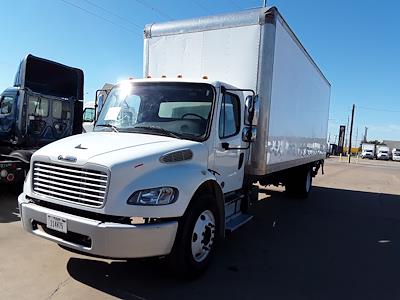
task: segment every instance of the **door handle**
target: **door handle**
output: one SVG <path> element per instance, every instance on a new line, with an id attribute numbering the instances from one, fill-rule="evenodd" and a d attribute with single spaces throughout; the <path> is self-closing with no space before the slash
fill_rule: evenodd
<path id="1" fill-rule="evenodd" d="M 244 153 L 240 153 L 239 159 L 238 170 L 240 170 L 243 164 L 244 160 Z"/>
<path id="2" fill-rule="evenodd" d="M 233 147 L 231 148 L 229 143 L 228 142 L 225 142 L 221 143 L 222 148 L 225 150 L 246 150 L 250 148 L 250 144 L 246 147 L 242 148 L 244 147 Z"/>

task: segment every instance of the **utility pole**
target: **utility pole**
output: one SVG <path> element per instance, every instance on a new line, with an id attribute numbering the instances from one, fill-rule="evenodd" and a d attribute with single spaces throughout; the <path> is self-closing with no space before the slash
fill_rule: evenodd
<path id="1" fill-rule="evenodd" d="M 346 128 L 345 135 L 344 146 L 348 147 L 349 135 L 348 137 L 349 129 L 349 116 L 348 116 Z"/>
<path id="2" fill-rule="evenodd" d="M 350 164 L 351 154 L 351 150 L 352 138 L 353 124 L 354 118 L 355 104 L 353 104 L 352 113 L 350 129 L 349 143 L 348 154 L 349 158 L 348 161 Z"/>
<path id="3" fill-rule="evenodd" d="M 266 7 L 267 5 L 267 0 L 264 0 L 263 3 L 263 7 Z"/>

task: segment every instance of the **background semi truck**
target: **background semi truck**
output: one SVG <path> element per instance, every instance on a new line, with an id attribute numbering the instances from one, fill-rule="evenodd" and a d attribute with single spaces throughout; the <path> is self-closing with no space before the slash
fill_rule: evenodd
<path id="1" fill-rule="evenodd" d="M 305 198 L 311 190 L 312 180 L 325 159 L 330 90 L 330 84 L 275 7 L 188 20 L 148 25 L 145 29 L 144 52 L 144 79 L 122 81 L 111 90 L 99 115 L 93 132 L 67 138 L 43 147 L 33 155 L 29 174 L 22 193 L 18 198 L 24 228 L 33 234 L 53 241 L 70 250 L 97 256 L 123 259 L 140 257 L 167 256 L 172 267 L 184 274 L 197 274 L 205 269 L 213 256 L 216 242 L 251 219 L 250 205 L 258 199 L 257 184 L 283 184 L 291 195 Z"/>
<path id="2" fill-rule="evenodd" d="M 20 64 L 15 79 L 14 86 L 5 90 L 0 97 L 0 183 L 19 183 L 23 180 L 29 168 L 29 163 L 32 153 L 39 148 L 61 138 L 82 132 L 83 71 L 51 61 L 31 55 L 27 55 Z"/>

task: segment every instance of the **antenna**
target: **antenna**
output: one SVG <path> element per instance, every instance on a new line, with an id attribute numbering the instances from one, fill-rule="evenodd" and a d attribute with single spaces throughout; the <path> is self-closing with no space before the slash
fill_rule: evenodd
<path id="1" fill-rule="evenodd" d="M 266 7 L 267 5 L 267 0 L 263 0 L 263 7 Z"/>

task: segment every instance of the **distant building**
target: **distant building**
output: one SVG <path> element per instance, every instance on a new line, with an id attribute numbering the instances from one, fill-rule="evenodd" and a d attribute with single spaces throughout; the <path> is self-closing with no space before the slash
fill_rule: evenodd
<path id="1" fill-rule="evenodd" d="M 400 149 L 400 141 L 387 140 L 383 140 L 383 144 L 387 145 L 388 146 L 390 151 L 394 148 Z"/>

